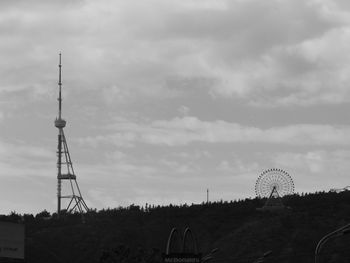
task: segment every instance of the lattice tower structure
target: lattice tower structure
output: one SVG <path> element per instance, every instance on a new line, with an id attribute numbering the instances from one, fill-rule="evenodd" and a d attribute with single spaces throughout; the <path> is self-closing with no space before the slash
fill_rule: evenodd
<path id="1" fill-rule="evenodd" d="M 88 211 L 89 209 L 84 200 L 81 193 L 74 170 L 66 139 L 63 128 L 66 126 L 66 121 L 62 117 L 62 71 L 61 54 L 59 54 L 59 79 L 58 83 L 59 91 L 58 103 L 59 105 L 58 116 L 55 121 L 55 127 L 58 128 L 58 136 L 57 159 L 57 214 L 60 215 L 62 211 L 62 204 L 64 208 L 68 213 L 75 212 L 83 213 Z M 62 188 L 65 188 L 65 194 L 62 194 Z"/>

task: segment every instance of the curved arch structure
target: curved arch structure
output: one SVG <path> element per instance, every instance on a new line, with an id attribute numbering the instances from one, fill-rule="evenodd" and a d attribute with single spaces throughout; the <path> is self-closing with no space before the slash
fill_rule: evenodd
<path id="1" fill-rule="evenodd" d="M 182 252 L 191 252 L 197 254 L 198 254 L 198 249 L 196 240 L 191 230 L 187 227 L 184 232 L 183 239 L 182 248 Z M 188 241 L 189 237 L 192 242 L 192 247 L 193 251 L 187 251 L 188 247 Z"/>
<path id="2" fill-rule="evenodd" d="M 175 238 L 178 237 L 178 233 L 179 235 L 177 228 L 173 228 L 171 231 L 167 242 L 166 253 L 167 254 L 171 253 L 170 250 L 171 252 L 172 245 L 174 241 L 174 237 Z M 179 239 L 177 238 L 178 243 L 179 241 Z"/>
<path id="3" fill-rule="evenodd" d="M 189 227 L 187 227 L 184 232 L 183 237 L 179 236 L 179 232 L 176 227 L 172 229 L 168 238 L 166 250 L 166 255 L 168 255 L 172 253 L 189 253 L 198 254 L 198 249 L 196 240 L 192 232 Z M 177 242 L 177 245 L 178 251 L 174 251 L 174 242 Z M 191 246 L 190 248 L 190 244 L 192 244 Z"/>

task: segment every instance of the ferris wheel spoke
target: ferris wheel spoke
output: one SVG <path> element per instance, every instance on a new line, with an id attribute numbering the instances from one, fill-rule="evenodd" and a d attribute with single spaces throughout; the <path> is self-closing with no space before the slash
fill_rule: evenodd
<path id="1" fill-rule="evenodd" d="M 289 195 L 294 193 L 294 184 L 292 179 L 290 175 L 286 171 L 279 169 L 273 168 L 275 169 L 270 169 L 263 171 L 256 181 L 255 189 L 257 197 L 269 197 L 273 191 L 276 191 L 279 196 Z"/>

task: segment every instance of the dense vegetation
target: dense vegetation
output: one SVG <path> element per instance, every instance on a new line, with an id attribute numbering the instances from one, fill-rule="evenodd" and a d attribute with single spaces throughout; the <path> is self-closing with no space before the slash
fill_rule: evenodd
<path id="1" fill-rule="evenodd" d="M 253 262 L 267 251 L 272 251 L 271 255 L 266 258 L 266 262 L 314 262 L 314 252 L 317 243 L 324 235 L 350 222 L 350 191 L 339 193 L 320 193 L 288 196 L 283 198 L 283 203 L 290 208 L 279 212 L 260 212 L 255 210 L 264 204 L 263 200 L 255 199 L 194 205 L 175 206 L 171 205 L 165 207 L 151 206 L 141 207 L 134 205 L 124 208 L 109 209 L 91 212 L 84 217 L 84 222 L 79 214 L 67 215 L 63 216 L 59 219 L 45 211 L 36 215 L 20 215 L 13 213 L 8 216 L 2 216 L 2 220 L 24 222 L 26 226 L 26 252 L 27 262 L 39 263 L 44 262 L 75 262 L 103 262 L 161 262 L 161 255 L 165 250 L 167 239 L 172 228 L 176 227 L 182 231 L 187 226 L 191 228 L 197 239 L 200 252 L 205 255 L 215 248 L 220 248 L 211 262 Z M 350 262 L 350 235 L 344 235 L 336 238 L 325 245 L 322 256 L 323 262 Z"/>

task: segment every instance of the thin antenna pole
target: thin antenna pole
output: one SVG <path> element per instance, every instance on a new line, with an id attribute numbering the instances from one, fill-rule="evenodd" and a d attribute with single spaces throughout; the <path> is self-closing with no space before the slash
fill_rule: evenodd
<path id="1" fill-rule="evenodd" d="M 207 189 L 207 205 L 209 202 L 209 189 Z"/>
<path id="2" fill-rule="evenodd" d="M 61 52 L 59 55 L 59 83 L 58 81 L 59 89 L 59 96 L 58 100 L 59 102 L 59 119 L 61 119 L 62 103 L 62 98 L 61 94 L 62 86 L 62 82 L 61 78 L 62 74 L 61 70 L 62 66 L 61 61 Z"/>

